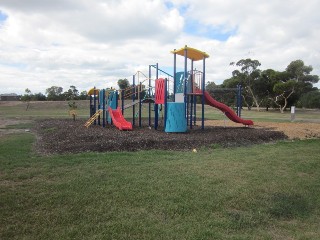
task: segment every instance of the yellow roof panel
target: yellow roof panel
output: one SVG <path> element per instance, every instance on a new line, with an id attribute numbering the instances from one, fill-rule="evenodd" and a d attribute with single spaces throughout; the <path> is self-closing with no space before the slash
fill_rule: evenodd
<path id="1" fill-rule="evenodd" d="M 186 46 L 182 48 L 177 50 L 172 51 L 170 52 L 175 53 L 182 56 L 185 56 L 185 50 L 187 50 L 187 58 L 188 58 L 194 61 L 203 60 L 204 58 L 208 58 L 210 56 L 206 53 L 201 51 L 194 48 L 191 48 Z"/>
<path id="2" fill-rule="evenodd" d="M 99 93 L 99 89 L 97 89 L 91 88 L 88 92 L 89 97 L 91 95 L 98 95 Z"/>

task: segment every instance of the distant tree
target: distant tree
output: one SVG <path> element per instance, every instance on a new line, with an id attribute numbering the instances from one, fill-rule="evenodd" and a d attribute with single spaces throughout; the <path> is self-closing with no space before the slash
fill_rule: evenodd
<path id="1" fill-rule="evenodd" d="M 230 65 L 234 65 L 234 64 L 238 67 L 240 67 L 240 70 L 235 69 L 232 73 L 233 77 L 233 80 L 242 85 L 246 93 L 245 92 L 243 96 L 246 103 L 247 101 L 248 103 L 247 98 L 251 98 L 258 111 L 260 110 L 261 99 L 260 99 L 256 89 L 257 82 L 260 78 L 260 75 L 261 71 L 257 68 L 262 64 L 257 60 L 253 60 L 249 58 L 250 59 L 242 59 L 235 63 L 234 62 L 230 63 Z M 250 107 L 248 104 L 248 108 L 250 109 Z"/>
<path id="2" fill-rule="evenodd" d="M 79 100 L 87 100 L 88 98 L 88 92 L 86 91 L 82 91 L 79 96 Z"/>
<path id="3" fill-rule="evenodd" d="M 47 100 L 52 101 L 62 100 L 63 95 L 62 97 L 63 88 L 61 87 L 56 86 L 52 86 L 52 87 L 46 89 L 47 99 Z"/>
<path id="4" fill-rule="evenodd" d="M 293 61 L 287 66 L 286 71 L 290 76 L 290 80 L 291 79 L 297 82 L 297 84 L 295 88 L 295 91 L 290 98 L 290 102 L 293 104 L 299 100 L 302 96 L 311 91 L 313 91 L 317 90 L 317 89 L 313 87 L 313 84 L 318 82 L 319 80 L 319 76 L 315 75 L 311 75 L 313 68 L 312 66 L 306 66 L 302 60 L 296 60 L 294 61 Z"/>
<path id="5" fill-rule="evenodd" d="M 274 99 L 274 103 L 279 106 L 280 112 L 283 113 L 286 108 L 288 104 L 288 100 L 290 97 L 294 92 L 297 85 L 297 83 L 293 80 L 288 80 L 290 81 L 283 82 L 279 82 L 274 85 L 273 90 L 276 95 L 275 95 Z"/>
<path id="6" fill-rule="evenodd" d="M 37 101 L 46 101 L 46 96 L 40 92 L 32 95 L 32 100 Z"/>
<path id="7" fill-rule="evenodd" d="M 319 82 L 319 76 L 310 74 L 313 69 L 312 66 L 305 66 L 303 60 L 294 60 L 287 66 L 286 71 L 282 72 L 276 72 L 275 77 L 275 82 L 273 88 L 274 95 L 273 99 L 275 104 L 280 108 L 280 112 L 283 113 L 286 107 L 297 103 L 300 98 L 305 95 L 309 92 L 313 91 L 317 88 L 313 88 L 313 84 Z M 307 95 L 310 97 L 311 99 L 311 95 Z M 302 100 L 307 100 L 302 98 Z"/>
<path id="8" fill-rule="evenodd" d="M 63 95 L 62 99 L 63 97 L 63 100 L 77 100 L 79 96 L 79 92 L 76 88 L 75 86 L 70 86 L 70 87 L 67 91 L 62 94 Z"/>
<path id="9" fill-rule="evenodd" d="M 300 101 L 301 106 L 305 108 L 319 108 L 320 110 L 320 91 L 318 90 L 314 90 L 316 91 L 311 91 L 301 96 Z"/>
<path id="10" fill-rule="evenodd" d="M 26 88 L 25 91 L 25 93 L 21 98 L 22 101 L 26 102 L 26 109 L 24 110 L 28 111 L 30 105 L 31 97 L 32 99 L 32 94 L 30 89 Z"/>
<path id="11" fill-rule="evenodd" d="M 130 85 L 129 81 L 125 78 L 123 79 L 119 79 L 117 83 L 119 87 L 119 89 L 123 89 L 121 90 L 126 89 L 127 89 Z"/>
<path id="12" fill-rule="evenodd" d="M 305 66 L 304 62 L 301 60 L 294 60 L 296 61 L 292 61 L 288 66 L 287 65 L 286 72 L 290 74 L 291 78 L 292 79 L 298 82 L 303 82 L 308 83 L 306 82 L 313 83 L 317 83 L 319 80 L 319 76 L 315 75 L 310 75 L 311 71 L 312 73 L 313 68 L 310 64 L 310 66 Z"/>
<path id="13" fill-rule="evenodd" d="M 217 87 L 217 85 L 213 82 L 209 82 L 211 81 L 207 82 L 206 87 L 206 91 L 207 91 L 211 94 L 209 95 L 214 95 L 214 91 Z"/>

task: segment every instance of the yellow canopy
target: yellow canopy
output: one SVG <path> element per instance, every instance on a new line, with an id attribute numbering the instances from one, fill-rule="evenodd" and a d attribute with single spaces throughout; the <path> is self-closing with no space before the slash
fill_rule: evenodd
<path id="1" fill-rule="evenodd" d="M 177 50 L 171 51 L 173 54 L 175 53 L 182 56 L 185 56 L 185 51 L 187 48 L 187 58 L 188 58 L 194 61 L 203 60 L 204 58 L 208 58 L 210 56 L 206 53 L 201 51 L 194 48 L 192 48 L 185 46 L 186 47 Z"/>
<path id="2" fill-rule="evenodd" d="M 91 88 L 88 92 L 89 97 L 91 95 L 98 95 L 99 93 L 99 89 L 97 89 Z"/>

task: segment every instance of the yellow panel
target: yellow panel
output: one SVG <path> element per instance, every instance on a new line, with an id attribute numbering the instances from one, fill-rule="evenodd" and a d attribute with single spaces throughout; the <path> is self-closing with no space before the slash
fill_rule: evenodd
<path id="1" fill-rule="evenodd" d="M 209 56 L 208 54 L 199 50 L 185 46 L 185 47 L 171 52 L 183 56 L 185 56 L 185 50 L 187 50 L 187 58 L 188 58 L 194 61 L 203 60 L 204 58 L 208 58 Z"/>
<path id="2" fill-rule="evenodd" d="M 99 89 L 97 89 L 91 88 L 88 92 L 89 97 L 90 95 L 98 95 L 99 93 Z M 95 90 L 95 94 L 94 93 Z"/>

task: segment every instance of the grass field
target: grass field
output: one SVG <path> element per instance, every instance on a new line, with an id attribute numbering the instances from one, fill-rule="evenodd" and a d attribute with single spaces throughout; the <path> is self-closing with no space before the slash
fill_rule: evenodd
<path id="1" fill-rule="evenodd" d="M 196 153 L 163 151 L 148 151 L 113 153 L 90 153 L 44 156 L 36 153 L 31 149 L 36 137 L 31 133 L 3 134 L 0 139 L 0 239 L 320 239 L 320 139 L 315 139 L 300 141 L 290 141 L 236 148 L 204 148 Z M 58 117 L 68 117 L 67 107 L 60 104 L 53 108 L 35 104 L 26 112 L 23 104 L 10 107 L 0 105 L 1 118 L 6 120 Z M 271 121 L 288 120 L 275 112 L 267 113 L 244 112 L 246 115 Z M 306 111 L 299 117 L 305 121 L 319 118 L 319 114 Z M 32 122 L 20 123 L 5 127 L 13 129 L 31 128 Z M 86 116 L 85 102 L 79 110 L 80 115 Z M 214 117 L 215 112 L 209 112 L 208 116 Z"/>

